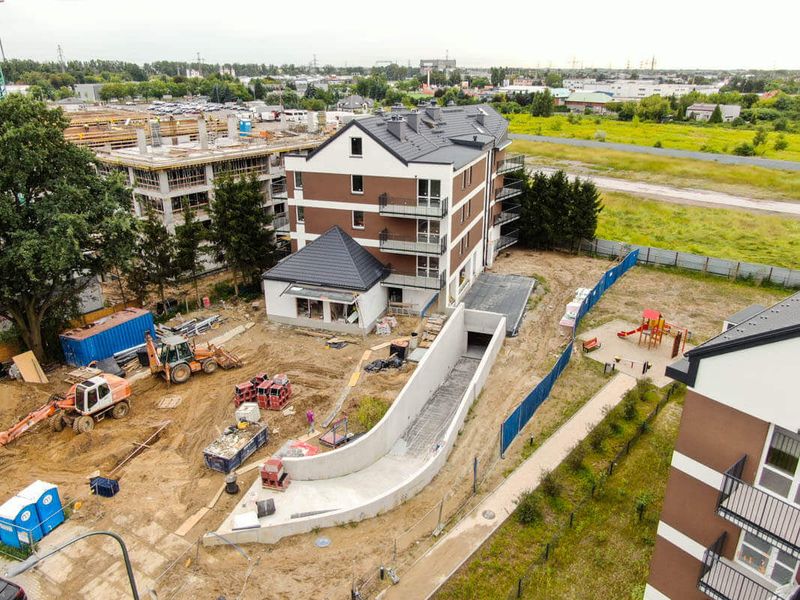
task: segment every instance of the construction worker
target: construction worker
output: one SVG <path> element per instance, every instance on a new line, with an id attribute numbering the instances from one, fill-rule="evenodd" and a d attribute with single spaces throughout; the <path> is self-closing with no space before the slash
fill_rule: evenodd
<path id="1" fill-rule="evenodd" d="M 308 433 L 309 435 L 313 434 L 315 430 L 314 426 L 314 422 L 315 416 L 313 410 L 309 409 L 306 413 L 307 420 L 309 428 Z"/>

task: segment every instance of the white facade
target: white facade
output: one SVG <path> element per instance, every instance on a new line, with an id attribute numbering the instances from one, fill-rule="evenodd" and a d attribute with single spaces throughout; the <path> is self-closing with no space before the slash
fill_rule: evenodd
<path id="1" fill-rule="evenodd" d="M 610 94 L 616 100 L 636 100 L 655 95 L 659 95 L 663 97 L 681 97 L 693 91 L 708 95 L 720 92 L 721 84 L 704 85 L 660 83 L 656 80 L 621 80 L 599 81 L 592 79 L 564 79 L 563 86 L 571 90 L 578 90 L 590 92 L 601 92 Z"/>

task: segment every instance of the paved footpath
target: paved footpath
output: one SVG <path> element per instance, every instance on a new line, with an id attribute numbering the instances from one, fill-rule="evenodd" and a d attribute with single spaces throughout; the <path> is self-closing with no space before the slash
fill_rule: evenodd
<path id="1" fill-rule="evenodd" d="M 551 470 L 560 464 L 577 442 L 586 436 L 589 426 L 598 422 L 603 418 L 603 411 L 606 406 L 617 406 L 624 394 L 635 385 L 637 379 L 619 372 L 568 421 L 553 434 L 500 485 L 404 573 L 400 573 L 400 583 L 386 590 L 380 597 L 384 600 L 399 599 L 429 599 L 448 578 L 466 562 L 515 509 L 517 499 L 521 492 L 537 487 L 541 471 Z M 496 515 L 494 519 L 486 519 L 482 514 L 488 510 Z"/>

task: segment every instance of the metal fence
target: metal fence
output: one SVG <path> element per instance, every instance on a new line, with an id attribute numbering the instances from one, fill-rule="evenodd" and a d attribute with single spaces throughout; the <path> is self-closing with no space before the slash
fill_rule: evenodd
<path id="1" fill-rule="evenodd" d="M 519 433 L 529 421 L 539 407 L 548 397 L 554 384 L 569 362 L 574 346 L 575 331 L 582 318 L 597 302 L 606 290 L 610 288 L 619 278 L 637 263 L 639 251 L 634 250 L 629 253 L 616 265 L 605 272 L 591 291 L 583 301 L 578 311 L 572 333 L 572 339 L 560 356 L 553 368 L 534 388 L 503 423 L 501 427 L 500 451 L 501 456 Z"/>
<path id="2" fill-rule="evenodd" d="M 800 288 L 800 270 L 762 264 L 724 259 L 653 247 L 637 245 L 602 239 L 582 241 L 580 249 L 590 253 L 608 257 L 621 257 L 633 250 L 639 250 L 638 264 L 675 267 L 729 278 L 750 280 L 759 283 L 765 282 L 789 288 Z"/>

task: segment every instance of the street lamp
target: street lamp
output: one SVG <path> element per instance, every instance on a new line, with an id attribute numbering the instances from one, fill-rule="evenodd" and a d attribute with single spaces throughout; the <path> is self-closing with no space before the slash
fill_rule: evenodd
<path id="1" fill-rule="evenodd" d="M 131 589 L 132 596 L 134 600 L 139 600 L 139 597 L 131 563 L 126 546 L 122 538 L 117 534 L 110 531 L 97 531 L 85 533 L 70 540 L 41 556 L 32 555 L 23 561 L 8 568 L 5 574 L 8 577 L 13 577 L 21 574 L 27 571 L 45 559 L 59 552 L 69 546 L 81 540 L 92 536 L 103 535 L 109 536 L 115 539 L 119 544 L 121 548 Z"/>

